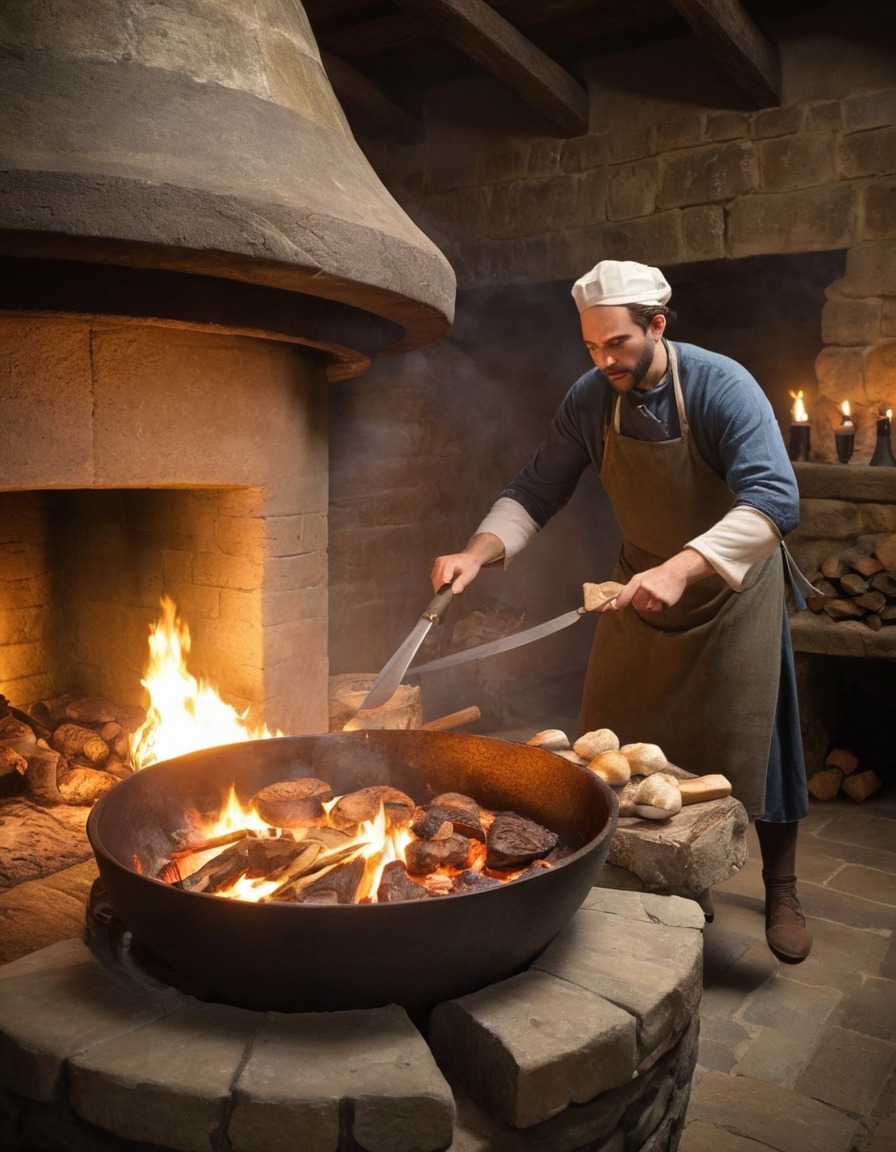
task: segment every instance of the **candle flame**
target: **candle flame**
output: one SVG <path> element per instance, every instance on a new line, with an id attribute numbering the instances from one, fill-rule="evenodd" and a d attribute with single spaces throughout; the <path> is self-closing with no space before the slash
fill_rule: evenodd
<path id="1" fill-rule="evenodd" d="M 846 400 L 842 402 L 841 409 L 843 416 L 849 418 L 851 415 L 850 402 Z"/>
<path id="2" fill-rule="evenodd" d="M 791 411 L 792 418 L 795 423 L 802 423 L 808 421 L 808 414 L 803 399 L 803 391 L 799 390 L 797 393 L 791 392 L 790 395 L 795 401 Z"/>

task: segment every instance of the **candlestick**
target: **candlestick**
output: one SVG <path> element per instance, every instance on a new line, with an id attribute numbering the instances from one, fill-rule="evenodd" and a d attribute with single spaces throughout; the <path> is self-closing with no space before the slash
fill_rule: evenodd
<path id="1" fill-rule="evenodd" d="M 848 425 L 844 420 L 841 426 L 835 429 L 835 442 L 838 461 L 845 464 L 850 460 L 853 452 L 855 440 L 855 428 L 850 421 Z"/>
<path id="2" fill-rule="evenodd" d="M 807 421 L 791 423 L 789 453 L 791 460 L 798 461 L 808 461 L 810 452 L 810 426 Z"/>
<path id="3" fill-rule="evenodd" d="M 891 409 L 877 420 L 877 438 L 875 448 L 869 464 L 873 466 L 896 467 L 896 459 L 893 455 L 890 438 L 891 432 Z"/>

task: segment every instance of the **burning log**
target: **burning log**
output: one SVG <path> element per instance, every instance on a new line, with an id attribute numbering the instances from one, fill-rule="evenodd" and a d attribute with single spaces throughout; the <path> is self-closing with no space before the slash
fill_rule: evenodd
<path id="1" fill-rule="evenodd" d="M 239 829 L 212 837 L 198 844 L 172 850 L 169 857 L 173 861 L 184 860 L 192 856 L 199 855 L 219 847 L 224 847 L 235 843 L 250 835 L 247 829 Z"/>
<path id="2" fill-rule="evenodd" d="M 428 898 L 429 894 L 427 888 L 410 878 L 404 865 L 399 861 L 392 861 L 384 867 L 377 891 L 377 902 L 382 903 L 390 903 Z"/>
<path id="3" fill-rule="evenodd" d="M 454 833 L 454 826 L 444 809 L 440 807 L 417 808 L 410 828 L 411 832 L 420 840 L 437 840 L 446 839 Z"/>
<path id="4" fill-rule="evenodd" d="M 247 846 L 247 877 L 251 879 L 262 879 L 290 865 L 304 849 L 302 843 L 294 841 L 289 835 L 280 837 L 264 838 L 254 837 L 249 839 Z"/>
<path id="5" fill-rule="evenodd" d="M 452 822 L 455 832 L 463 836 L 485 842 L 486 836 L 482 821 L 482 810 L 479 804 L 472 798 L 459 793 L 449 792 L 435 796 L 427 807 L 439 809 L 444 812 L 444 818 Z"/>
<path id="6" fill-rule="evenodd" d="M 329 814 L 330 821 L 335 827 L 343 829 L 357 828 L 360 824 L 376 820 L 381 806 L 384 811 L 387 825 L 391 828 L 405 827 L 411 823 L 416 807 L 415 802 L 403 792 L 390 786 L 380 785 L 369 787 L 341 796 L 332 807 Z"/>
<path id="7" fill-rule="evenodd" d="M 251 803 L 262 819 L 272 827 L 287 828 L 306 827 L 326 823 L 326 813 L 323 804 L 333 798 L 332 788 L 326 782 L 315 778 L 305 778 L 297 780 L 282 781 L 267 786 L 254 795 Z"/>
<path id="8" fill-rule="evenodd" d="M 451 868 L 466 869 L 472 864 L 471 851 L 472 847 L 471 840 L 467 837 L 455 833 L 446 839 L 440 840 L 413 840 L 407 846 L 405 852 L 405 860 L 408 873 L 412 876 L 424 876 L 441 868 Z"/>
<path id="9" fill-rule="evenodd" d="M 190 891 L 215 893 L 228 887 L 246 872 L 248 860 L 247 837 L 230 846 L 209 861 L 195 872 L 174 882 L 174 886 Z"/>
<path id="10" fill-rule="evenodd" d="M 558 836 L 531 820 L 511 813 L 503 813 L 496 816 L 489 829 L 486 840 L 487 852 L 487 866 L 491 868 L 506 869 L 530 863 L 552 851 L 558 844 Z"/>
<path id="11" fill-rule="evenodd" d="M 467 869 L 455 876 L 452 883 L 452 892 L 461 893 L 480 891 L 502 886 L 502 881 L 473 869 Z"/>
<path id="12" fill-rule="evenodd" d="M 302 903 L 327 903 L 350 904 L 356 902 L 365 874 L 365 860 L 359 856 L 328 871 L 327 876 L 316 880 L 305 889 L 298 901 Z"/>

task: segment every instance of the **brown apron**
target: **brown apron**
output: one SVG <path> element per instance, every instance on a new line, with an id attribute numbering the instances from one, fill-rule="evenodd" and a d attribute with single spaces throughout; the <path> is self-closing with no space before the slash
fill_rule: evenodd
<path id="1" fill-rule="evenodd" d="M 632 607 L 600 615 L 585 682 L 579 727 L 581 732 L 607 727 L 615 731 L 623 744 L 642 741 L 659 744 L 671 762 L 694 774 L 722 773 L 731 780 L 734 793 L 752 816 L 761 816 L 780 672 L 784 574 L 779 548 L 750 569 L 742 591 L 736 592 L 717 574 L 690 586 L 676 605 L 658 613 L 640 613 Z M 674 347 L 667 345 L 681 433 L 678 439 L 654 442 L 636 440 L 619 434 L 619 397 L 607 429 L 600 476 L 611 500 L 624 541 L 614 576 L 621 582 L 670 558 L 723 517 L 733 505 L 733 493 L 702 459 L 689 432 Z"/>

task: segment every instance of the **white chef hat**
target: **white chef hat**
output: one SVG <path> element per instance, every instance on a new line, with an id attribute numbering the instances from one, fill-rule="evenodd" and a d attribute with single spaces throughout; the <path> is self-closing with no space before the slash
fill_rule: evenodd
<path id="1" fill-rule="evenodd" d="M 671 289 L 660 269 L 631 261 L 604 260 L 576 281 L 572 289 L 572 295 L 580 313 L 594 305 L 623 305 L 628 304 L 665 305 L 671 297 Z"/>

